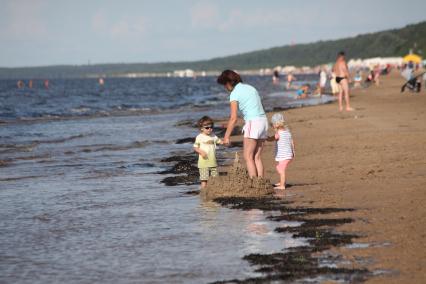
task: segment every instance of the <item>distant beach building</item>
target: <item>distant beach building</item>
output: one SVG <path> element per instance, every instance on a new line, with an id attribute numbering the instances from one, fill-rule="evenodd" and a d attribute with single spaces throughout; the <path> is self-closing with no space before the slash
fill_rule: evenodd
<path id="1" fill-rule="evenodd" d="M 187 77 L 187 78 L 192 77 L 194 77 L 195 73 L 193 70 L 189 69 L 184 69 L 186 70 L 175 70 L 173 73 L 174 77 L 178 77 L 182 78 Z"/>
<path id="2" fill-rule="evenodd" d="M 389 65 L 387 64 L 394 66 L 401 66 L 403 63 L 403 58 L 401 57 L 374 57 L 376 58 L 360 59 L 352 59 L 348 61 L 348 67 L 351 69 L 368 68 L 372 68 L 377 65 L 382 66 Z"/>
<path id="3" fill-rule="evenodd" d="M 303 73 L 308 74 L 312 72 L 312 68 L 309 66 L 305 66 L 301 67 L 302 74 Z"/>
<path id="4" fill-rule="evenodd" d="M 276 66 L 272 69 L 275 71 L 281 72 L 283 67 L 281 66 Z"/>
<path id="5" fill-rule="evenodd" d="M 284 66 L 281 70 L 281 72 L 286 74 L 290 73 L 295 72 L 296 68 L 295 66 Z"/>

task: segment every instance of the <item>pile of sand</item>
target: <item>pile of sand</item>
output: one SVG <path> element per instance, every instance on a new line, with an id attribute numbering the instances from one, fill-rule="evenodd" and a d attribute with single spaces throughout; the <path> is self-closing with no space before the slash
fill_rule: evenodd
<path id="1" fill-rule="evenodd" d="M 266 179 L 257 177 L 253 178 L 249 177 L 247 170 L 243 167 L 239 161 L 238 154 L 236 156 L 233 166 L 229 170 L 226 176 L 211 177 L 206 188 L 201 189 L 201 196 L 206 200 L 212 200 L 219 197 L 262 197 L 267 195 L 271 195 L 274 191 L 270 181 Z"/>

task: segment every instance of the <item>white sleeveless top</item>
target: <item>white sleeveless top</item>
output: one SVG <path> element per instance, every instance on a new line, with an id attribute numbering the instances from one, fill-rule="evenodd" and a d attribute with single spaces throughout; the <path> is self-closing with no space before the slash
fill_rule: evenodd
<path id="1" fill-rule="evenodd" d="M 283 130 L 281 130 L 275 134 L 276 141 L 275 158 L 276 161 L 289 160 L 293 159 L 294 154 L 293 152 L 292 141 L 292 137 L 291 132 L 287 129 Z"/>

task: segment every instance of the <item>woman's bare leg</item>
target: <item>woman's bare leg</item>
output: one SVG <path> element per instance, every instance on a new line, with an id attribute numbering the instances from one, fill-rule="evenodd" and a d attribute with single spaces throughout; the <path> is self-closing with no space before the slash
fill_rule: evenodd
<path id="1" fill-rule="evenodd" d="M 255 153 L 257 146 L 257 141 L 256 139 L 248 138 L 244 138 L 243 143 L 243 149 L 244 159 L 246 163 L 247 170 L 250 177 L 256 177 L 257 175 L 257 171 L 255 161 Z"/>
<path id="2" fill-rule="evenodd" d="M 257 140 L 257 143 L 255 151 L 254 159 L 258 177 L 263 177 L 264 175 L 264 170 L 263 163 L 261 157 L 262 152 L 264 147 L 264 141 L 266 140 L 260 139 L 262 140 Z"/>

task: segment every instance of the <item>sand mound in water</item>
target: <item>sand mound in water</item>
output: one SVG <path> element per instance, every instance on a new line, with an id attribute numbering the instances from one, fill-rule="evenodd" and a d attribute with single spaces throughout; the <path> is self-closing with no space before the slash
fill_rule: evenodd
<path id="1" fill-rule="evenodd" d="M 206 200 L 211 200 L 220 197 L 261 197 L 272 194 L 274 191 L 272 186 L 269 180 L 262 178 L 254 177 L 256 178 L 250 178 L 246 170 L 239 161 L 237 152 L 236 157 L 233 165 L 226 176 L 213 177 L 209 178 L 207 187 L 201 190 L 201 196 Z"/>

